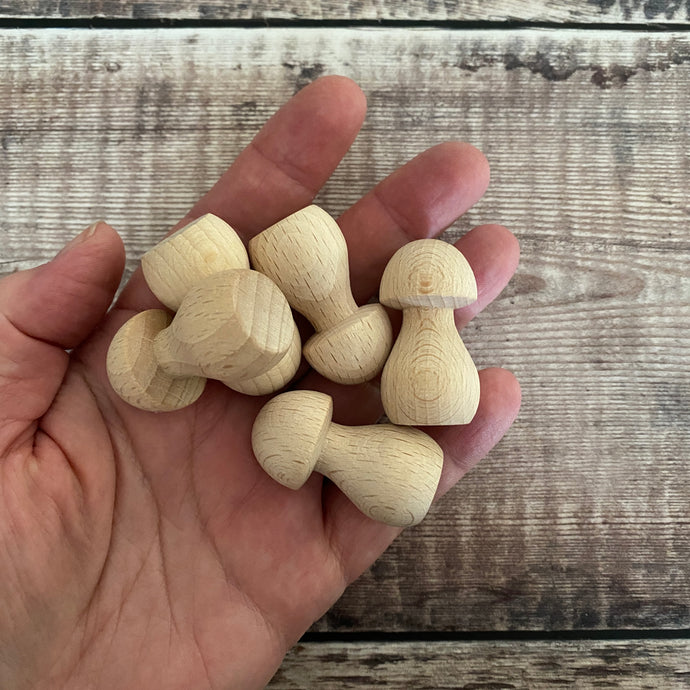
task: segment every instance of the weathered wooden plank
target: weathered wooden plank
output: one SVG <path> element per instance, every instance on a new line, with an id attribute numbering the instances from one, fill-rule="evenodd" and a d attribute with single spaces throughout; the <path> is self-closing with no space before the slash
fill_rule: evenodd
<path id="1" fill-rule="evenodd" d="M 259 19 L 324 20 L 458 21 L 524 21 L 594 23 L 683 23 L 690 21 L 690 3 L 685 0 L 540 0 L 529 2 L 520 0 L 407 0 L 286 0 L 279 2 L 261 0 L 257 2 L 213 0 L 21 0 L 4 0 L 0 5 L 0 17 L 45 18 L 86 18 L 99 17 L 127 19 L 255 20 Z"/>
<path id="2" fill-rule="evenodd" d="M 0 31 L 0 261 L 5 272 L 33 265 L 54 253 L 68 237 L 97 217 L 107 217 L 125 236 L 130 264 L 204 192 L 275 107 L 320 73 L 344 73 L 358 80 L 368 95 L 370 112 L 359 140 L 317 200 L 332 212 L 340 212 L 376 181 L 423 148 L 448 138 L 466 139 L 486 151 L 493 167 L 493 183 L 485 199 L 451 230 L 452 238 L 478 222 L 501 222 L 515 230 L 522 242 L 523 260 L 515 282 L 464 334 L 479 366 L 504 365 L 518 373 L 524 388 L 524 407 L 517 424 L 499 448 L 416 528 L 405 534 L 314 629 L 319 630 L 439 630 L 690 627 L 690 477 L 690 385 L 688 333 L 690 322 L 690 235 L 688 231 L 690 44 L 688 35 L 569 31 L 249 30 Z"/>
<path id="3" fill-rule="evenodd" d="M 308 688 L 340 690 L 365 687 L 429 690 L 480 688 L 520 690 L 552 690 L 557 687 L 586 688 L 600 687 L 635 690 L 667 690 L 690 687 L 690 640 L 647 640 L 639 641 L 540 641 L 357 643 L 302 643 L 291 651 L 268 687 L 272 690 L 301 690 Z"/>

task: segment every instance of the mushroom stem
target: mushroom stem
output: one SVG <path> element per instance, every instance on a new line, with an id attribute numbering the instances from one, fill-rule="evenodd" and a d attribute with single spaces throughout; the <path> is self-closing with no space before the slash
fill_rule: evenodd
<path id="1" fill-rule="evenodd" d="M 403 425 L 444 425 L 469 423 L 476 412 L 479 401 L 479 377 L 473 362 L 456 329 L 452 309 L 412 307 L 403 310 L 403 321 L 400 333 L 382 374 L 381 391 L 383 405 L 391 422 Z"/>

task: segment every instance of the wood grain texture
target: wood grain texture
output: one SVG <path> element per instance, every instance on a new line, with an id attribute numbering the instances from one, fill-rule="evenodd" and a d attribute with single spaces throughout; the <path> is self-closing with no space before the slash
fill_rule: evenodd
<path id="1" fill-rule="evenodd" d="M 309 319 L 317 332 L 304 344 L 303 354 L 311 366 L 328 379 L 343 384 L 355 384 L 367 382 L 380 373 L 392 347 L 393 337 L 391 324 L 384 308 L 377 303 L 358 307 L 351 292 L 346 240 L 337 223 L 327 212 L 315 205 L 309 205 L 257 234 L 249 243 L 249 251 L 253 267 L 273 280 L 282 290 L 291 306 Z"/>
<path id="2" fill-rule="evenodd" d="M 634 690 L 671 690 L 690 687 L 690 640 L 647 640 L 643 641 L 537 641 L 358 643 L 308 643 L 295 646 L 268 687 L 272 690 L 300 690 L 307 688 L 338 690 L 366 687 L 425 690 L 454 690 L 458 688 L 504 690 L 551 690 L 558 687 L 581 689 L 600 687 Z"/>
<path id="3" fill-rule="evenodd" d="M 515 231 L 522 244 L 522 261 L 516 278 L 500 298 L 462 333 L 477 366 L 502 365 L 515 371 L 523 385 L 523 408 L 517 423 L 500 446 L 415 528 L 407 532 L 316 626 L 315 630 L 498 630 L 690 627 L 690 404 L 689 344 L 690 302 L 689 163 L 690 39 L 687 35 L 573 31 L 225 30 L 0 32 L 0 261 L 4 272 L 36 265 L 97 217 L 105 216 L 125 237 L 131 267 L 213 182 L 265 119 L 296 90 L 320 74 L 340 72 L 356 78 L 368 95 L 369 114 L 361 136 L 316 202 L 336 216 L 379 179 L 424 148 L 447 139 L 465 139 L 485 151 L 492 165 L 492 184 L 485 198 L 448 232 L 451 239 L 478 223 L 501 222 Z"/>
<path id="4" fill-rule="evenodd" d="M 473 21 L 524 21 L 598 23 L 628 22 L 681 23 L 690 21 L 690 3 L 684 0 L 535 0 L 528 2 L 521 0 L 408 0 L 306 0 L 260 0 L 256 2 L 216 0 L 49 0 L 4 0 L 0 5 L 0 17 L 92 18 L 97 17 L 128 19 L 254 20 L 261 19 L 321 20 L 325 19 L 354 20 Z"/>
<path id="5" fill-rule="evenodd" d="M 138 408 L 149 411 L 171 411 L 189 406 L 203 393 L 206 383 L 206 378 L 197 376 L 171 377 L 158 363 L 154 347 L 156 337 L 171 325 L 172 317 L 165 310 L 151 309 L 134 315 L 118 331 L 109 346 L 106 361 L 108 378 L 113 389 L 124 401 Z"/>
<path id="6" fill-rule="evenodd" d="M 344 426 L 332 422 L 333 399 L 320 391 L 294 390 L 280 394 L 267 402 L 256 417 L 252 431 L 252 447 L 257 460 L 268 474 L 281 484 L 295 490 L 302 487 L 313 471 L 328 477 L 362 512 L 375 520 L 398 527 L 408 527 L 419 523 L 427 513 L 437 489 L 443 465 L 443 451 L 435 441 L 418 429 L 387 424 L 373 424 L 362 426 Z"/>
<path id="7" fill-rule="evenodd" d="M 123 400 L 140 409 L 157 412 L 181 409 L 195 401 L 203 389 L 199 379 L 210 378 L 218 380 L 234 390 L 250 392 L 242 385 L 249 381 L 254 395 L 269 394 L 289 383 L 299 366 L 300 337 L 290 307 L 275 283 L 258 271 L 236 268 L 205 276 L 197 272 L 169 326 L 162 317 L 162 310 L 153 309 L 135 315 L 121 327 L 111 342 L 107 357 L 107 374 L 113 388 Z M 153 266 L 161 274 L 163 266 Z"/>
<path id="8" fill-rule="evenodd" d="M 472 269 L 462 253 L 451 244 L 437 239 L 420 239 L 406 244 L 396 251 L 386 266 L 380 282 L 379 297 L 381 304 L 403 311 L 401 328 L 381 376 L 381 399 L 386 416 L 395 424 L 416 425 L 440 425 L 469 424 L 477 413 L 480 397 L 480 385 L 478 372 L 458 332 L 453 311 L 477 301 L 477 285 Z"/>
<path id="9" fill-rule="evenodd" d="M 249 258 L 244 244 L 233 228 L 213 214 L 207 213 L 174 233 L 153 247 L 142 256 L 141 265 L 144 277 L 148 286 L 156 297 L 170 310 L 177 311 L 188 291 L 203 279 L 221 272 L 238 268 L 249 269 Z"/>

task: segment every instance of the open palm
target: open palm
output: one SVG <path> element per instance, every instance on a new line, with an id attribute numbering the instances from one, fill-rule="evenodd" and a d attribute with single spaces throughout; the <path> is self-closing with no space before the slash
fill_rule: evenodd
<path id="1" fill-rule="evenodd" d="M 367 519 L 335 487 L 315 474 L 298 493 L 281 487 L 262 472 L 251 451 L 249 430 L 265 398 L 245 397 L 211 381 L 198 403 L 176 413 L 154 414 L 132 408 L 115 397 L 105 374 L 105 353 L 115 331 L 135 312 L 159 305 L 137 271 L 112 311 L 107 311 L 121 277 L 125 255 L 118 235 L 102 222 L 72 242 L 50 264 L 9 276 L 0 282 L 0 688 L 257 688 L 265 686 L 289 647 L 387 547 L 399 531 Z M 362 92 L 348 79 L 328 76 L 305 88 L 274 116 L 219 181 L 178 226 L 209 211 L 223 218 L 246 239 L 310 202 L 349 148 L 365 116 Z M 379 184 L 338 220 L 349 246 L 353 291 L 360 304 L 374 295 L 386 260 L 406 241 L 438 234 L 481 197 L 489 181 L 484 156 L 468 145 L 448 143 L 429 149 Z M 471 425 L 429 430 L 444 449 L 445 460 L 439 495 L 449 488 L 499 440 L 518 412 L 519 388 L 509 372 L 494 368 L 481 372 L 481 408 Z M 459 328 L 499 293 L 516 268 L 518 252 L 514 236 L 498 225 L 472 229 L 458 244 L 474 269 L 479 289 L 479 302 L 456 313 Z M 381 413 L 378 391 L 372 384 L 343 388 L 307 371 L 296 385 L 328 391 L 335 399 L 335 421 L 348 424 L 373 423 Z"/>

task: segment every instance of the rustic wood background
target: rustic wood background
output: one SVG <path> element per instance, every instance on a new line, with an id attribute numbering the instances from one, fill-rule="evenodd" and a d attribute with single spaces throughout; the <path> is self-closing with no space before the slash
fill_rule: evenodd
<path id="1" fill-rule="evenodd" d="M 687 23 L 690 18 L 690 5 L 687 0 L 284 0 L 231 1 L 223 0 L 145 0 L 137 2 L 132 0 L 4 0 L 0 5 L 0 17 L 57 18 L 95 18 L 148 20 L 152 19 L 177 20 L 282 19 L 316 21 L 349 20 L 436 21 L 459 21 L 500 22 L 525 21 L 595 23 Z"/>
<path id="2" fill-rule="evenodd" d="M 479 222 L 499 222 L 513 229 L 522 243 L 522 260 L 517 276 L 501 297 L 467 329 L 465 340 L 479 366 L 504 365 L 519 375 L 525 396 L 520 417 L 503 442 L 419 526 L 405 533 L 287 657 L 271 688 L 414 688 L 690 687 L 690 292 L 690 34 L 690 2 L 653 0 L 487 0 L 223 2 L 30 1 L 0 0 L 0 274 L 44 262 L 93 218 L 105 217 L 124 235 L 131 270 L 140 256 L 208 188 L 268 116 L 295 91 L 321 74 L 343 73 L 357 80 L 368 96 L 369 116 L 359 139 L 317 201 L 337 215 L 380 178 L 423 149 L 446 139 L 465 139 L 485 151 L 492 165 L 492 184 L 485 198 L 448 232 L 453 238 Z"/>

